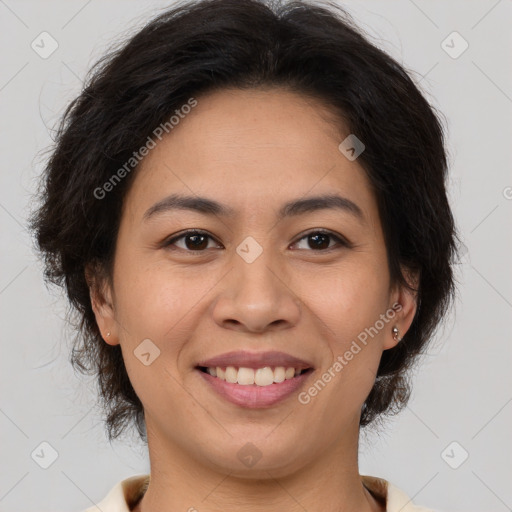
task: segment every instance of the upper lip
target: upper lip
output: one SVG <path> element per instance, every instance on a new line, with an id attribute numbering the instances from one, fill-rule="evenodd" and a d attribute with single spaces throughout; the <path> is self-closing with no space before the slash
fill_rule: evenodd
<path id="1" fill-rule="evenodd" d="M 273 367 L 291 367 L 301 369 L 314 368 L 311 363 L 299 358 L 283 352 L 277 351 L 253 352 L 243 351 L 234 351 L 222 354 L 201 362 L 196 366 L 203 367 L 226 367 L 228 366 L 254 368 L 252 369 L 261 368 L 266 366 Z"/>

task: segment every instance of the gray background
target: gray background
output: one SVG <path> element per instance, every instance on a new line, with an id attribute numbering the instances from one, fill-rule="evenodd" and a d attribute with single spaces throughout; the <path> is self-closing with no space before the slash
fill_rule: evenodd
<path id="1" fill-rule="evenodd" d="M 451 170 L 450 200 L 468 252 L 458 269 L 459 295 L 455 308 L 414 377 L 414 393 L 408 407 L 378 434 L 362 438 L 359 472 L 389 479 L 420 504 L 445 511 L 504 511 L 512 508 L 511 426 L 512 420 L 512 331 L 512 276 L 511 261 L 512 181 L 510 149 L 512 140 L 511 0 L 431 2 L 425 0 L 379 1 L 344 2 L 375 43 L 412 70 L 431 103 L 446 115 Z M 132 31 L 171 2 L 143 1 L 59 1 L 47 2 L 0 0 L 1 77 L 0 82 L 1 129 L 0 216 L 2 235 L 0 290 L 2 344 L 0 414 L 1 440 L 0 511 L 79 511 L 101 500 L 118 480 L 149 470 L 145 447 L 133 436 L 109 445 L 102 429 L 101 419 L 94 407 L 95 386 L 91 378 L 75 376 L 68 361 L 70 335 L 64 320 L 65 302 L 57 291 L 47 291 L 25 226 L 37 180 L 45 159 L 44 149 L 51 143 L 50 133 L 68 101 L 80 92 L 84 74 L 111 42 Z M 60 46 L 45 60 L 30 47 L 43 30 L 49 32 Z M 449 34 L 457 30 L 470 47 L 455 59 L 444 50 L 460 52 L 462 41 Z M 59 456 L 46 470 L 39 466 L 52 453 L 42 442 L 48 442 Z M 461 463 L 465 451 L 470 455 L 457 469 L 451 468 Z M 43 449 L 45 457 L 30 457 Z"/>

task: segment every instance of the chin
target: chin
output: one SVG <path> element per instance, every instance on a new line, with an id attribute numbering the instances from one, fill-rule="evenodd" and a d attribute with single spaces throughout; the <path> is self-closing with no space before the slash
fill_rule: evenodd
<path id="1" fill-rule="evenodd" d="M 209 452 L 200 458 L 202 462 L 206 462 L 210 468 L 236 477 L 254 479 L 267 479 L 271 476 L 275 477 L 287 475 L 294 472 L 308 463 L 303 454 L 297 452 L 298 442 L 278 443 L 255 439 L 254 441 L 245 441 L 233 442 L 228 446 L 219 444 L 216 453 Z"/>

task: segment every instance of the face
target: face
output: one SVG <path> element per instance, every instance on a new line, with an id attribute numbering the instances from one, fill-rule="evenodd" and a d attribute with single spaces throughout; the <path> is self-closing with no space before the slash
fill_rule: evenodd
<path id="1" fill-rule="evenodd" d="M 348 134 L 329 123 L 329 109 L 314 101 L 284 90 L 226 90 L 197 98 L 197 105 L 144 157 L 125 200 L 115 254 L 113 285 L 102 297 L 95 296 L 94 308 L 101 331 L 112 331 L 107 343 L 121 345 L 125 364 L 134 388 L 144 406 L 149 439 L 171 454 L 180 451 L 207 466 L 242 475 L 251 469 L 240 462 L 245 454 L 261 456 L 256 468 L 285 473 L 306 465 L 324 451 L 337 449 L 346 438 L 356 443 L 361 408 L 372 387 L 383 350 L 395 346 L 391 328 L 398 324 L 402 337 L 414 317 L 414 300 L 402 290 L 391 287 L 383 235 L 375 198 L 361 165 L 346 158 L 337 147 Z M 241 381 L 259 373 L 260 383 L 270 375 L 264 366 L 301 366 L 286 360 L 263 359 L 261 364 L 247 356 L 278 351 L 301 360 L 309 371 L 270 385 L 228 383 L 197 368 L 201 362 L 236 351 L 246 351 L 229 362 L 254 369 L 228 373 Z M 206 198 L 222 206 L 216 212 L 176 207 L 167 198 L 172 195 Z M 340 196 L 338 203 L 305 203 L 283 210 L 285 204 L 323 196 Z M 397 301 L 403 305 L 399 313 L 390 309 Z M 272 374 L 279 381 L 280 369 Z"/>

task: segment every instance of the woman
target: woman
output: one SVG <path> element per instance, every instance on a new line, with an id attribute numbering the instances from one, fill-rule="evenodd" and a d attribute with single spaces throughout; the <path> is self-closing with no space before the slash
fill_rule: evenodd
<path id="1" fill-rule="evenodd" d="M 83 91 L 66 111 L 44 178 L 43 202 L 31 220 L 50 280 L 64 286 L 81 322 L 72 361 L 77 368 L 96 372 L 110 441 L 133 423 L 148 446 L 151 473 L 122 480 L 92 511 L 223 511 L 421 511 L 404 492 L 382 478 L 358 474 L 358 432 L 406 406 L 410 391 L 407 376 L 447 311 L 455 291 L 452 269 L 457 235 L 445 188 L 447 167 L 442 127 L 434 111 L 400 65 L 366 40 L 343 10 L 299 2 L 266 5 L 255 0 L 212 0 L 175 5 L 94 67 Z"/>

